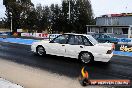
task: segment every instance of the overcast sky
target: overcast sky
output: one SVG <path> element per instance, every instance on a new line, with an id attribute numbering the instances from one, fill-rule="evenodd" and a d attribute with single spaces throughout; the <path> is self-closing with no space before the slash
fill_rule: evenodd
<path id="1" fill-rule="evenodd" d="M 132 11 L 132 0 L 91 0 L 91 2 L 93 10 L 95 17 L 105 14 L 120 13 L 131 13 Z M 63 0 L 31 0 L 35 5 L 39 3 L 41 3 L 43 5 L 49 5 L 53 3 L 56 4 L 61 4 L 61 1 Z M 0 18 L 5 16 L 5 6 L 3 4 L 3 0 L 0 0 Z"/>

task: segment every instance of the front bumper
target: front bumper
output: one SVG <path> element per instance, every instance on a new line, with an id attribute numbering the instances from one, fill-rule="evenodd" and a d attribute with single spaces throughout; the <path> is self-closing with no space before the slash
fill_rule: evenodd
<path id="1" fill-rule="evenodd" d="M 31 51 L 35 53 L 36 53 L 36 46 L 35 45 L 31 45 Z"/>

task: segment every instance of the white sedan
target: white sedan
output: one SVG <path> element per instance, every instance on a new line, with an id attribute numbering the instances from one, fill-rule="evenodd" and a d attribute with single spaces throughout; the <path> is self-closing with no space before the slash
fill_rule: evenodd
<path id="1" fill-rule="evenodd" d="M 107 44 L 108 43 L 102 43 L 102 44 L 97 42 L 91 35 L 81 34 L 62 34 L 50 41 L 45 41 L 43 40 L 39 42 L 34 42 L 31 46 L 31 51 L 32 51 L 37 54 L 41 56 L 47 54 L 59 56 L 61 56 L 73 58 L 80 59 L 82 62 L 87 63 L 94 61 L 99 61 L 106 62 L 110 61 L 110 60 L 113 55 L 113 45 L 111 43 Z"/>

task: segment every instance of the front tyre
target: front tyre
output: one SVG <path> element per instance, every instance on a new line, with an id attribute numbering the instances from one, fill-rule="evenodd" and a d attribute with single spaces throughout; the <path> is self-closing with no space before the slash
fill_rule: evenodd
<path id="1" fill-rule="evenodd" d="M 82 62 L 86 64 L 92 62 L 93 61 L 93 57 L 90 53 L 86 52 L 82 53 L 81 52 L 80 58 Z"/>
<path id="2" fill-rule="evenodd" d="M 45 50 L 43 46 L 38 46 L 37 49 L 37 54 L 40 56 L 44 56 L 46 54 Z"/>

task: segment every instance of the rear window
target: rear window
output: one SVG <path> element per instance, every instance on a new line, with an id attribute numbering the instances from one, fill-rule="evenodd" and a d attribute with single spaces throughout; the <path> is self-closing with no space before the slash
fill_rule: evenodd
<path id="1" fill-rule="evenodd" d="M 98 44 L 97 40 L 92 37 L 93 36 L 87 35 L 89 36 L 85 36 L 91 41 L 91 43 L 95 45 Z"/>

